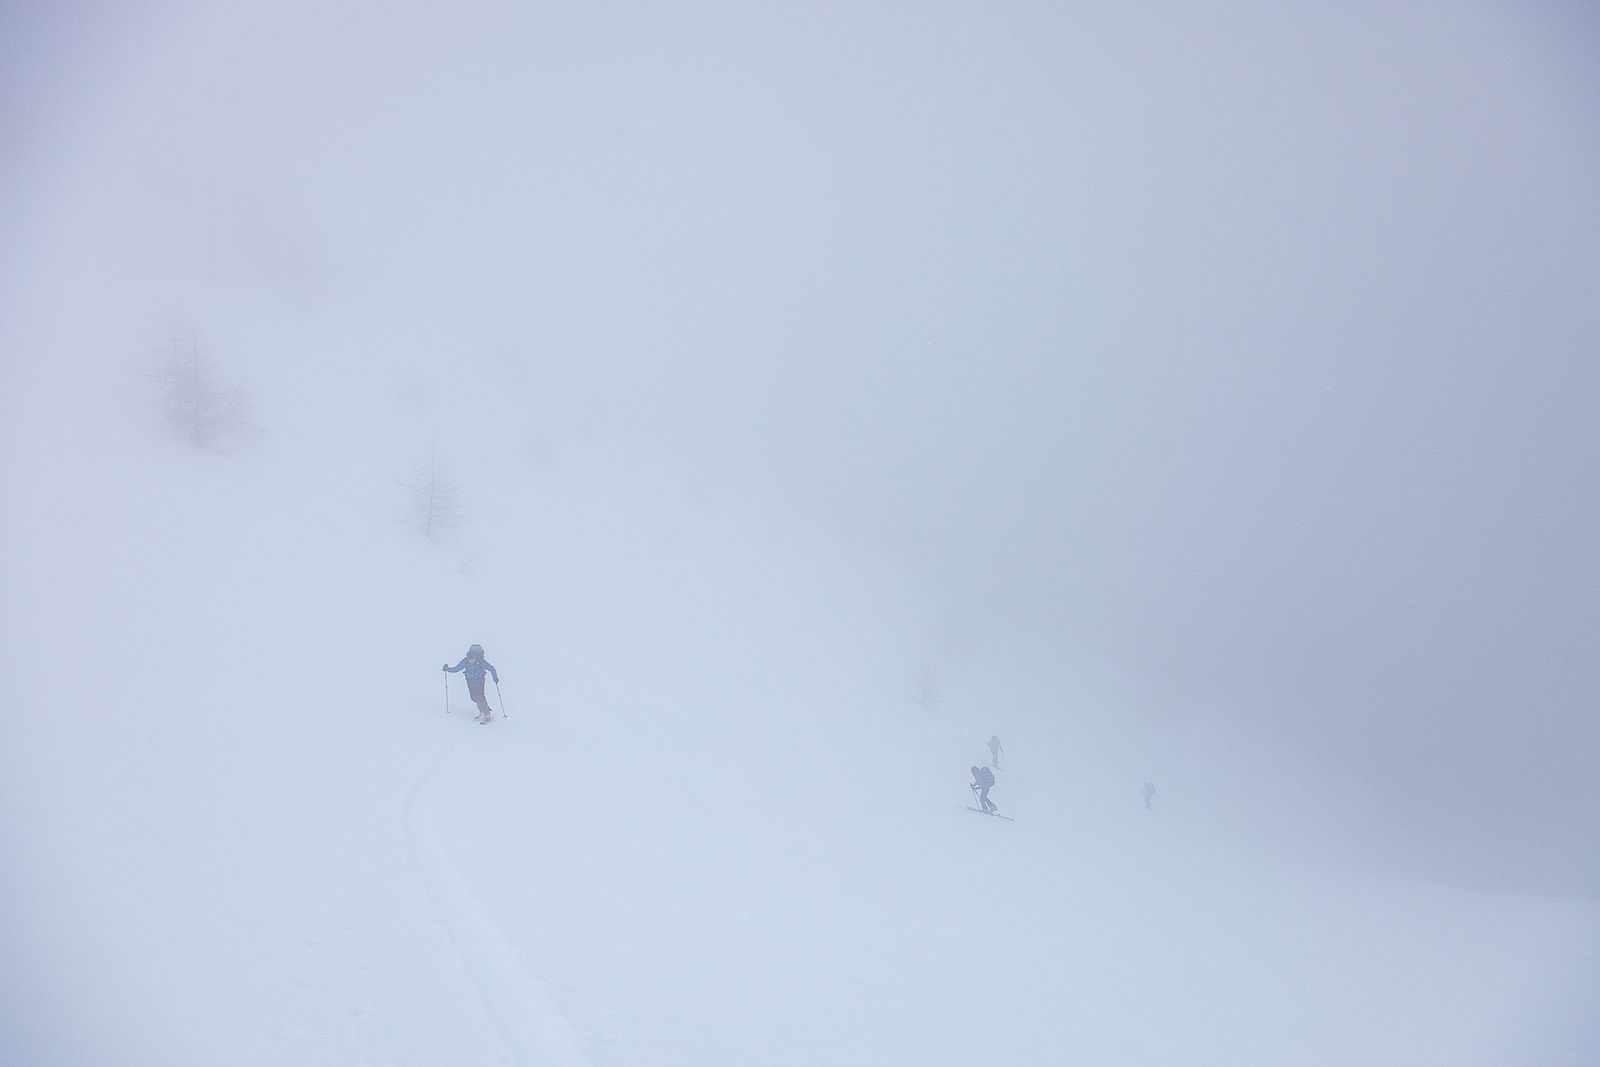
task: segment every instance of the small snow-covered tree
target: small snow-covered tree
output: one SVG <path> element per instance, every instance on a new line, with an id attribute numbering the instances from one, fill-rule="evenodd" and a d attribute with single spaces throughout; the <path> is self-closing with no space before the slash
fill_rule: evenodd
<path id="1" fill-rule="evenodd" d="M 252 401 L 248 391 L 242 384 L 226 381 L 192 329 L 173 321 L 155 351 L 149 375 L 160 388 L 163 411 L 169 422 L 197 447 L 226 451 L 247 444 L 258 428 L 252 419 Z"/>
<path id="2" fill-rule="evenodd" d="M 943 705 L 943 694 L 941 682 L 936 668 L 931 664 L 925 664 L 916 674 L 913 681 L 915 699 L 923 707 L 929 710 L 936 710 Z"/>
<path id="3" fill-rule="evenodd" d="M 425 457 L 414 465 L 409 481 L 401 483 L 411 494 L 410 518 L 414 526 L 425 536 L 431 539 L 462 526 L 466 520 L 466 513 L 461 501 L 461 489 L 438 443 L 434 440 Z"/>

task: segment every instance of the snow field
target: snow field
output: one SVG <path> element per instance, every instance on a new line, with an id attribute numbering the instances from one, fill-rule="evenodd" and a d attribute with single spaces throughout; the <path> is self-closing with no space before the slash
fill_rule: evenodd
<path id="1" fill-rule="evenodd" d="M 38 1064 L 953 1064 L 973 1061 L 1302 1065 L 1588 1063 L 1594 1050 L 1595 904 L 1476 893 L 1400 881 L 1254 846 L 1254 827 L 1217 821 L 1257 799 L 1222 766 L 1148 731 L 1091 670 L 1068 656 L 977 640 L 940 661 L 950 691 L 936 710 L 912 701 L 920 607 L 867 559 L 801 531 L 740 523 L 714 497 L 686 505 L 669 470 L 601 450 L 546 463 L 520 450 L 514 403 L 489 399 L 462 436 L 483 511 L 456 542 L 433 546 L 406 529 L 390 475 L 406 415 L 392 400 L 361 408 L 355 384 L 334 382 L 251 451 L 227 458 L 189 453 L 131 415 L 114 382 L 77 395 L 128 443 L 117 452 L 74 449 L 72 427 L 42 416 L 24 434 L 52 465 L 10 467 L 7 487 L 30 505 L 9 519 L 3 659 L 9 734 L 3 781 L 8 968 L 5 1060 Z M 473 724 L 463 682 L 437 670 L 478 640 L 503 674 L 493 726 Z M 965 812 L 967 771 L 996 729 L 1008 746 L 994 797 L 1014 824 Z M 1162 790 L 1148 813 L 1136 793 L 1153 762 Z M 46 413 L 54 371 L 23 380 Z"/>

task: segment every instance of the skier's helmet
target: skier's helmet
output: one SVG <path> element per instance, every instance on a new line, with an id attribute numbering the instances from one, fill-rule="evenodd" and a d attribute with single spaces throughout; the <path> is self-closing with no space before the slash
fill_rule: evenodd
<path id="1" fill-rule="evenodd" d="M 479 644 L 474 644 L 469 647 L 468 654 L 470 656 L 481 657 L 484 653 L 482 646 Z"/>

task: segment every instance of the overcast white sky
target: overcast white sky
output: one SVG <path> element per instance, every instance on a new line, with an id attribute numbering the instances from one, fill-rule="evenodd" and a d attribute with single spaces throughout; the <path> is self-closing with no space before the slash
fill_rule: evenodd
<path id="1" fill-rule="evenodd" d="M 514 385 L 558 445 L 633 450 L 763 520 L 800 514 L 838 525 L 984 630 L 1059 629 L 1150 685 L 1149 715 L 1262 731 L 1381 788 L 1406 818 L 1470 850 L 1558 868 L 1594 844 L 1600 628 L 1600 17 L 1589 4 L 847 5 L 355 5 L 141 6 L 23 2 L 0 13 L 0 269 L 10 369 L 28 358 L 24 339 L 91 317 L 107 339 L 133 335 L 176 307 L 216 334 L 249 335 L 255 314 L 299 315 L 330 341 L 254 368 L 259 379 L 330 376 Z"/>

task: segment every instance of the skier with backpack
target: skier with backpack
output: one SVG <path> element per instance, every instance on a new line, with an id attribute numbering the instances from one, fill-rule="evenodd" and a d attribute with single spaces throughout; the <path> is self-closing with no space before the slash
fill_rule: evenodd
<path id="1" fill-rule="evenodd" d="M 443 665 L 442 670 L 453 673 L 464 672 L 471 698 L 480 710 L 475 721 L 485 724 L 493 720 L 494 715 L 488 704 L 484 690 L 484 679 L 486 673 L 492 677 L 497 687 L 499 682 L 497 669 L 484 658 L 484 652 L 481 645 L 473 644 L 460 662 L 455 666 Z"/>
<path id="2" fill-rule="evenodd" d="M 988 797 L 989 790 L 995 785 L 996 780 L 992 770 L 987 766 L 982 767 L 972 766 L 971 770 L 974 780 L 970 787 L 978 796 L 981 812 L 988 814 L 997 814 L 997 807 Z"/>

